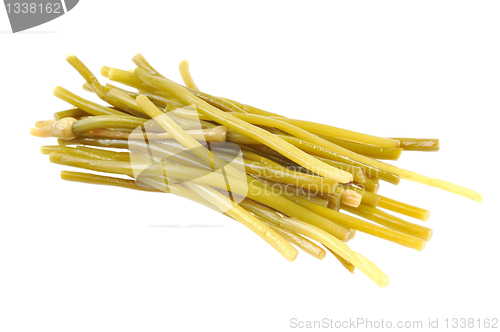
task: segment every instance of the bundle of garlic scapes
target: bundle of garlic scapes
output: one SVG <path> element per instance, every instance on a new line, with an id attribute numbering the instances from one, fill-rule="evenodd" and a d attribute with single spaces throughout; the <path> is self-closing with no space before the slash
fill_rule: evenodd
<path id="1" fill-rule="evenodd" d="M 297 247 L 319 259 L 325 258 L 326 250 L 333 254 L 345 268 L 352 272 L 356 267 L 382 288 L 389 283 L 389 278 L 367 258 L 352 250 L 345 244 L 359 231 L 414 249 L 421 251 L 432 236 L 432 229 L 402 219 L 387 212 L 391 211 L 424 221 L 429 218 L 429 211 L 394 200 L 377 194 L 381 180 L 396 185 L 402 178 L 449 191 L 480 202 L 483 198 L 476 192 L 445 181 L 431 178 L 392 165 L 379 160 L 397 160 L 403 150 L 436 151 L 440 148 L 437 139 L 383 138 L 312 122 L 288 118 L 225 98 L 218 97 L 199 91 L 190 74 L 187 61 L 179 64 L 184 86 L 167 79 L 152 67 L 139 53 L 132 59 L 138 68 L 129 71 L 102 66 L 101 73 L 110 80 L 135 89 L 129 91 L 110 84 L 101 85 L 89 69 L 75 56 L 69 55 L 66 60 L 85 78 L 84 89 L 94 93 L 111 106 L 104 106 L 82 98 L 60 87 L 54 89 L 55 96 L 71 104 L 73 108 L 55 113 L 53 120 L 39 121 L 31 131 L 34 136 L 59 138 L 58 145 L 41 147 L 42 154 L 49 154 L 53 163 L 116 175 L 111 176 L 62 170 L 61 176 L 64 180 L 175 194 L 204 205 L 242 223 L 273 247 L 290 262 L 298 255 Z"/>

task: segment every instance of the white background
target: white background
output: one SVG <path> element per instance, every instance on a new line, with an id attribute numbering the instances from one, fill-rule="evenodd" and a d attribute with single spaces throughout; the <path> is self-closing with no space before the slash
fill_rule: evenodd
<path id="1" fill-rule="evenodd" d="M 439 318 L 441 328 L 446 318 L 499 318 L 498 114 L 500 106 L 500 4 L 496 1 L 254 1 L 245 5 L 238 2 L 204 1 L 148 1 L 132 2 L 116 1 L 82 1 L 65 16 L 20 34 L 11 34 L 5 10 L 0 8 L 2 151 L 2 215 L 0 225 L 0 331 L 288 331 L 291 317 L 302 321 L 323 319 L 424 320 Z M 404 181 L 396 187 L 384 182 L 379 193 L 431 210 L 431 218 L 424 224 L 434 229 L 434 238 L 421 253 L 359 233 L 349 246 L 372 260 L 391 277 L 391 285 L 381 290 L 357 270 L 352 276 L 330 255 L 321 262 L 302 252 L 294 263 L 289 263 L 244 227 L 216 213 L 173 196 L 64 182 L 58 178 L 61 168 L 39 153 L 39 146 L 56 142 L 29 136 L 29 126 L 69 106 L 51 95 L 57 84 L 92 99 L 92 95 L 81 90 L 83 79 L 64 60 L 68 51 L 76 55 L 98 75 L 102 65 L 133 69 L 132 56 L 141 51 L 165 76 L 181 81 L 176 69 L 180 61 L 188 58 L 194 78 L 200 89 L 295 118 L 312 120 L 381 136 L 434 137 L 442 139 L 439 153 L 405 152 L 397 165 L 472 188 L 485 196 L 481 204 L 443 191 Z M 196 229 L 152 226 L 188 223 L 223 225 L 219 227 Z"/>

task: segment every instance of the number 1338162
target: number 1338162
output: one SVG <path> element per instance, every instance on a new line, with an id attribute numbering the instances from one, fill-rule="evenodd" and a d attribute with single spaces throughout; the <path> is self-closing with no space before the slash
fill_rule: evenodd
<path id="1" fill-rule="evenodd" d="M 470 328 L 499 329 L 498 318 L 487 318 L 479 319 L 481 318 L 476 319 L 472 318 L 448 318 L 444 320 L 446 328 Z"/>
<path id="2" fill-rule="evenodd" d="M 52 14 L 58 14 L 62 13 L 62 8 L 60 3 L 56 2 L 54 3 L 10 3 L 6 4 L 6 9 L 9 14 L 13 13 L 18 14 L 20 13 L 25 14 L 45 13 Z"/>

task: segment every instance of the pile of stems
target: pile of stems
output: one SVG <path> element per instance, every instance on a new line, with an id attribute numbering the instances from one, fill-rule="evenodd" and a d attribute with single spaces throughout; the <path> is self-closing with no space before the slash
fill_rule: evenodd
<path id="1" fill-rule="evenodd" d="M 328 251 L 351 273 L 356 267 L 382 288 L 389 283 L 389 278 L 367 258 L 349 248 L 345 243 L 353 238 L 357 231 L 413 249 L 421 251 L 432 236 L 432 230 L 392 214 L 387 211 L 424 221 L 429 218 L 429 211 L 379 195 L 380 180 L 396 185 L 403 179 L 419 182 L 453 192 L 477 201 L 482 197 L 471 190 L 441 180 L 433 179 L 397 167 L 379 160 L 398 160 L 403 151 L 438 151 L 439 139 L 384 138 L 313 122 L 289 118 L 226 98 L 213 96 L 198 89 L 190 73 L 187 61 L 180 62 L 179 69 L 185 86 L 174 82 L 161 75 L 140 53 L 132 59 L 138 68 L 129 71 L 103 66 L 100 73 L 110 80 L 136 90 L 131 91 L 110 83 L 102 85 L 90 70 L 75 56 L 69 55 L 67 60 L 85 80 L 83 88 L 99 97 L 107 106 L 83 98 L 61 87 L 54 88 L 55 96 L 71 104 L 73 108 L 55 112 L 53 120 L 38 121 L 30 131 L 34 136 L 58 138 L 58 144 L 42 146 L 41 150 L 54 163 L 100 173 L 61 171 L 61 178 L 69 181 L 178 195 L 217 211 L 249 228 L 289 261 L 294 261 L 300 249 L 318 259 L 323 259 Z"/>

